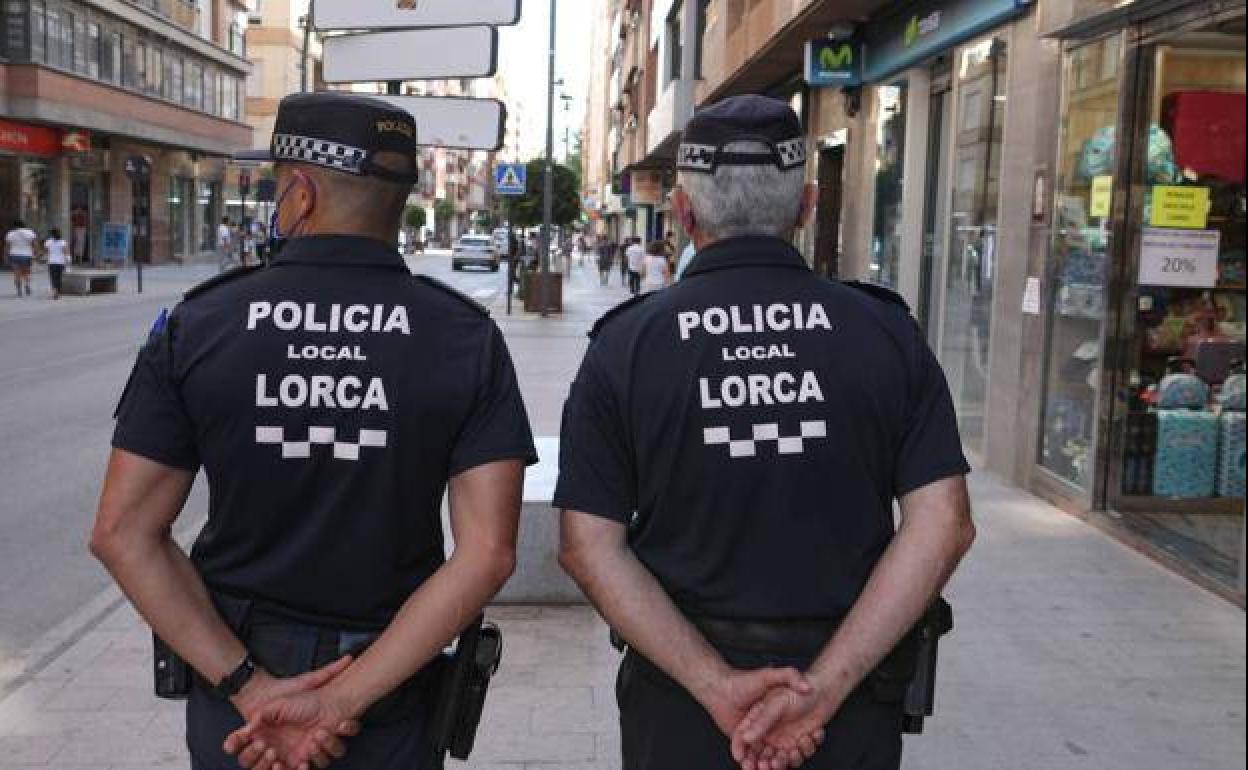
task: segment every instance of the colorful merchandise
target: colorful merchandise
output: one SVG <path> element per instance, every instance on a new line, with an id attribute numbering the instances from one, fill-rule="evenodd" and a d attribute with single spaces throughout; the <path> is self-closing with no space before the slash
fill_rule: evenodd
<path id="1" fill-rule="evenodd" d="M 1246 442 L 1246 425 L 1248 417 L 1244 412 L 1228 412 L 1221 414 L 1220 423 L 1219 459 L 1216 486 L 1217 494 L 1222 497 L 1244 498 L 1246 491 Z"/>
<path id="2" fill-rule="evenodd" d="M 1213 497 L 1216 487 L 1218 459 L 1219 418 L 1211 412 L 1163 409 L 1157 412 L 1158 428 L 1153 484 L 1154 493 L 1159 496 L 1188 499 Z"/>
<path id="3" fill-rule="evenodd" d="M 1243 412 L 1248 406 L 1248 376 L 1241 372 L 1228 377 L 1224 383 L 1218 399 L 1224 409 Z"/>
<path id="4" fill-rule="evenodd" d="M 1182 373 L 1176 373 L 1165 376 L 1159 384 L 1157 406 L 1163 409 L 1201 409 L 1209 403 L 1210 387 L 1198 377 L 1192 374 Z"/>
<path id="5" fill-rule="evenodd" d="M 1244 183 L 1248 154 L 1245 143 L 1247 137 L 1245 112 L 1246 104 L 1244 92 L 1184 91 L 1168 94 L 1163 103 L 1163 124 L 1173 143 L 1173 154 L 1180 168 L 1203 177 L 1209 177 L 1238 184 Z"/>

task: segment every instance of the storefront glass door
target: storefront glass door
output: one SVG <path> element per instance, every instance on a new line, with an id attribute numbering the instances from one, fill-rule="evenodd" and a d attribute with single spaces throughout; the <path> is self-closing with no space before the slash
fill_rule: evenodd
<path id="1" fill-rule="evenodd" d="M 877 87 L 876 92 L 879 113 L 877 123 L 872 250 L 870 281 L 896 289 L 901 261 L 901 230 L 903 218 L 902 200 L 904 187 L 907 87 L 904 83 Z"/>
<path id="2" fill-rule="evenodd" d="M 1103 337 L 1107 300 L 1107 266 L 1111 263 L 1112 207 L 1114 197 L 1122 55 L 1121 33 L 1070 51 L 1064 64 L 1064 111 L 1060 134 L 1049 280 L 1049 325 L 1045 409 L 1042 422 L 1040 465 L 1085 494 L 1090 494 L 1094 478 L 1098 395 L 1102 379 Z"/>
<path id="3" fill-rule="evenodd" d="M 959 49 L 954 60 L 955 99 L 953 145 L 949 238 L 945 279 L 940 359 L 949 380 L 965 444 L 977 450 L 983 438 L 983 418 L 987 395 L 993 290 L 996 272 L 999 193 L 1007 83 L 1008 45 L 1004 36 L 992 36 Z"/>
<path id="4" fill-rule="evenodd" d="M 1121 275 L 1127 291 L 1121 303 L 1117 349 L 1122 350 L 1110 428 L 1108 506 L 1123 514 L 1123 522 L 1202 574 L 1243 591 L 1245 466 L 1244 365 L 1248 309 L 1245 304 L 1246 240 L 1245 64 L 1244 17 L 1240 16 L 1181 30 L 1158 22 L 1158 36 L 1137 48 L 1141 71 L 1130 133 L 1133 159 L 1128 214 L 1124 226 L 1129 246 Z"/>
<path id="5" fill-rule="evenodd" d="M 941 307 L 946 263 L 946 249 L 948 245 L 949 201 L 948 167 L 949 159 L 945 139 L 952 122 L 952 109 L 951 78 L 947 57 L 941 57 L 932 69 L 929 111 L 922 250 L 921 256 L 918 319 L 934 349 L 939 345 L 939 329 L 935 321 L 935 309 Z"/>

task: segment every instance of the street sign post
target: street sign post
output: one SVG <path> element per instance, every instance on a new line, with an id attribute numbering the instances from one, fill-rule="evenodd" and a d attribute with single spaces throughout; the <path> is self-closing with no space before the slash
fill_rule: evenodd
<path id="1" fill-rule="evenodd" d="M 495 191 L 498 196 L 524 196 L 527 192 L 527 167 L 522 164 L 501 164 L 495 168 Z"/>
<path id="2" fill-rule="evenodd" d="M 367 0 L 315 0 L 314 25 L 317 30 L 363 30 L 429 27 L 451 27 L 473 25 L 507 26 L 516 24 L 520 20 L 521 0 Z"/>
<path id="3" fill-rule="evenodd" d="M 433 146 L 454 149 L 497 151 L 504 145 L 504 131 L 507 112 L 504 103 L 495 99 L 387 95 L 378 97 L 406 110 L 415 117 L 418 131 L 418 143 L 423 146 Z"/>
<path id="4" fill-rule="evenodd" d="M 323 46 L 323 78 L 330 83 L 374 82 L 379 81 L 492 77 L 497 71 L 498 33 L 493 26 L 473 26 L 447 29 L 414 29 L 331 36 L 325 39 Z"/>

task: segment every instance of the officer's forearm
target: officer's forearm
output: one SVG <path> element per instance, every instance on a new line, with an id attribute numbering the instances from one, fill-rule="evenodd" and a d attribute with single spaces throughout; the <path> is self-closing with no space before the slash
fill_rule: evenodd
<path id="1" fill-rule="evenodd" d="M 93 542 L 93 549 L 140 614 L 160 637 L 209 682 L 218 682 L 235 669 L 246 654 L 245 648 L 222 619 L 213 604 L 205 586 L 187 555 L 167 532 L 160 535 L 125 535 L 105 542 Z"/>
<path id="2" fill-rule="evenodd" d="M 934 483 L 908 495 L 902 502 L 903 518 L 898 533 L 876 567 L 862 594 L 823 653 L 807 675 L 832 713 L 897 644 L 908 633 L 939 594 L 970 547 L 975 536 L 964 478 L 959 477 Z"/>
<path id="3" fill-rule="evenodd" d="M 424 667 L 477 617 L 510 576 L 514 567 L 514 550 L 460 547 L 452 558 L 411 596 L 382 635 L 345 673 L 329 685 L 355 715 L 361 714 L 371 705 L 400 686 Z"/>
<path id="4" fill-rule="evenodd" d="M 709 693 L 731 673 L 731 669 L 718 653 L 680 612 L 659 583 L 625 543 L 573 541 L 565 524 L 564 544 L 560 554 L 560 563 L 579 585 L 604 618 L 632 647 L 679 683 L 698 700 L 705 703 Z M 582 513 L 565 512 L 564 516 L 588 516 Z"/>

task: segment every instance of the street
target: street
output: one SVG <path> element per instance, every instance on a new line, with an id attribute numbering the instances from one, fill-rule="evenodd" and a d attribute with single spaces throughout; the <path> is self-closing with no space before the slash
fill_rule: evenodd
<path id="1" fill-rule="evenodd" d="M 18 661 L 26 650 L 112 585 L 107 575 L 86 552 L 86 540 L 95 511 L 113 424 L 112 413 L 139 346 L 162 308 L 173 306 L 181 292 L 213 274 L 208 267 L 148 269 L 143 296 L 133 294 L 133 272 L 124 275 L 120 297 L 66 298 L 55 303 L 43 296 L 20 300 L 7 293 L 0 298 L 0 387 L 7 395 L 0 405 L 0 550 L 0 694 L 28 661 Z M 504 290 L 505 274 L 473 269 L 453 273 L 448 252 L 432 251 L 409 260 L 414 269 L 449 283 L 483 304 L 492 304 Z M 204 485 L 198 482 L 178 527 L 183 540 L 198 529 L 208 505 Z"/>

